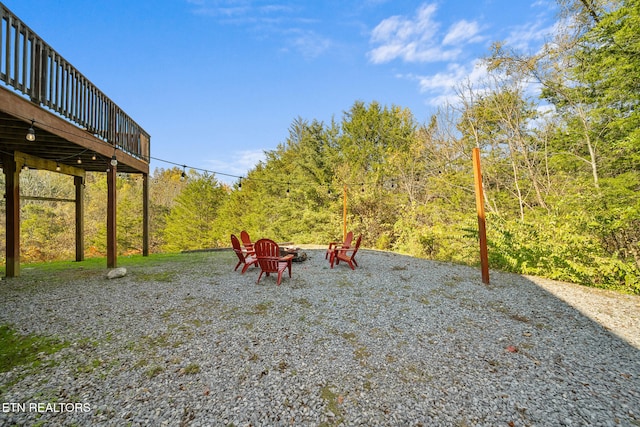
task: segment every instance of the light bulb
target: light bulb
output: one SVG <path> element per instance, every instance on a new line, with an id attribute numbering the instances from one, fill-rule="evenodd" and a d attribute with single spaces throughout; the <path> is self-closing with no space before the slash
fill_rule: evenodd
<path id="1" fill-rule="evenodd" d="M 36 140 L 36 136 L 34 128 L 33 129 L 34 120 L 32 120 L 31 126 L 28 130 L 28 131 L 26 135 L 26 140 L 32 142 Z"/>

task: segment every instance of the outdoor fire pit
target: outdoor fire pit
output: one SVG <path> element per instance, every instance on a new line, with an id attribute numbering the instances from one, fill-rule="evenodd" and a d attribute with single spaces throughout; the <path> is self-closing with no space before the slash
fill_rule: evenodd
<path id="1" fill-rule="evenodd" d="M 294 255 L 293 262 L 301 262 L 306 260 L 307 258 L 307 254 L 303 252 L 300 252 L 300 248 L 299 247 L 291 246 L 282 246 L 284 247 L 280 247 L 280 256 L 293 255 Z"/>

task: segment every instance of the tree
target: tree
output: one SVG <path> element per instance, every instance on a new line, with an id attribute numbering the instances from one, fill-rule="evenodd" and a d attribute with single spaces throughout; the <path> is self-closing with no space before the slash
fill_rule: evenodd
<path id="1" fill-rule="evenodd" d="M 397 206 L 406 195 L 397 191 L 397 171 L 392 162 L 393 153 L 410 151 L 417 125 L 411 111 L 397 106 L 385 107 L 374 101 L 367 105 L 359 100 L 344 115 L 341 125 L 341 134 L 337 141 L 337 156 L 334 188 L 340 189 L 346 184 L 361 184 L 364 191 L 355 192 L 349 203 L 351 217 L 365 237 L 365 241 L 375 240 L 378 248 L 385 249 L 392 247 L 395 240 L 394 224 L 398 215 Z"/>
<path id="2" fill-rule="evenodd" d="M 75 212 L 73 203 L 66 201 L 56 201 L 41 199 L 31 200 L 31 197 L 37 198 L 74 200 L 73 178 L 68 176 L 39 170 L 21 171 L 20 179 L 21 194 L 25 196 L 21 204 L 21 236 L 22 240 L 21 249 L 23 261 L 31 261 L 52 260 L 59 257 L 66 258 L 73 258 L 75 247 L 74 243 L 75 231 L 73 225 L 75 221 Z"/>
<path id="3" fill-rule="evenodd" d="M 216 247 L 228 241 L 216 226 L 216 222 L 218 218 L 218 209 L 228 196 L 226 191 L 217 181 L 213 175 L 206 173 L 200 174 L 192 170 L 187 175 L 187 183 L 183 190 L 175 199 L 175 203 L 166 219 L 166 226 L 163 233 L 165 240 L 164 250 L 169 251 L 189 250 Z"/>
<path id="4" fill-rule="evenodd" d="M 165 245 L 164 232 L 167 218 L 175 204 L 178 196 L 187 184 L 187 180 L 182 176 L 183 170 L 177 167 L 174 167 L 169 169 L 157 168 L 149 178 L 149 218 L 150 252 L 160 252 Z"/>
<path id="5" fill-rule="evenodd" d="M 608 174 L 612 176 L 634 170 L 640 169 L 640 84 L 637 73 L 640 68 L 640 0 L 625 0 L 619 7 L 600 16 L 596 23 L 581 39 L 576 57 L 579 64 L 574 71 L 575 78 L 595 106 L 592 118 L 607 125 L 602 131 L 612 148 L 607 160 Z"/>

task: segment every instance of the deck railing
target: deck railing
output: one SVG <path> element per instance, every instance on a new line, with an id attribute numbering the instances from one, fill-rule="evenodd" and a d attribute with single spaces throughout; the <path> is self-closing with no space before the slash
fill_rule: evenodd
<path id="1" fill-rule="evenodd" d="M 102 92 L 0 2 L 0 81 L 14 88 L 30 98 L 32 102 L 39 104 L 52 110 L 106 142 L 133 156 L 149 162 L 150 136 Z"/>

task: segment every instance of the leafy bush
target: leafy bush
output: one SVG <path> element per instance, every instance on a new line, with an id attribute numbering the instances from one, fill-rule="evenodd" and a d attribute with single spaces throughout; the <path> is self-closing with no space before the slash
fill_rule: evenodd
<path id="1" fill-rule="evenodd" d="M 632 264 L 610 256 L 604 252 L 597 238 L 580 231 L 584 225 L 575 222 L 576 218 L 559 218 L 555 217 L 541 218 L 535 223 L 515 220 L 509 221 L 493 216 L 490 222 L 488 241 L 490 267 L 521 274 L 535 275 L 587 285 L 620 290 L 631 293 L 640 294 L 640 271 Z"/>

